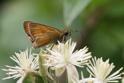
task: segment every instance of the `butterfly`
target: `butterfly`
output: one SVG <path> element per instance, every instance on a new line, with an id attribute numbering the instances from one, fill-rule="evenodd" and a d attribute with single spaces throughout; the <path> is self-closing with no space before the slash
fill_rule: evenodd
<path id="1" fill-rule="evenodd" d="M 38 23 L 35 23 L 31 21 L 24 21 L 24 30 L 27 35 L 31 41 L 32 42 L 32 46 L 35 48 L 39 48 L 40 47 L 48 44 L 54 42 L 55 42 L 56 44 L 57 40 L 61 41 L 67 38 L 64 38 L 70 33 L 66 30 L 61 30 L 50 26 Z"/>

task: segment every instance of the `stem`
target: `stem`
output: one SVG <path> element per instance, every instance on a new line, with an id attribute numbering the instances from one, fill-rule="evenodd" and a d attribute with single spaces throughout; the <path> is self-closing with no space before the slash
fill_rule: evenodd
<path id="1" fill-rule="evenodd" d="M 42 54 L 42 53 L 39 54 L 39 69 L 41 70 L 39 70 L 44 82 L 44 83 L 48 83 L 47 78 L 47 76 L 45 68 L 43 65 L 44 61 L 42 57 L 40 54 Z"/>

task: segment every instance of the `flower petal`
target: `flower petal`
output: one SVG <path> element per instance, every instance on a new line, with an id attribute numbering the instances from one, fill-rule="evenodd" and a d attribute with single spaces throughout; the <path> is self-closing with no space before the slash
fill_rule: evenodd
<path id="1" fill-rule="evenodd" d="M 67 70 L 68 82 L 69 83 L 77 83 L 79 79 L 78 71 L 77 71 L 76 67 L 70 64 L 69 64 L 66 66 Z"/>

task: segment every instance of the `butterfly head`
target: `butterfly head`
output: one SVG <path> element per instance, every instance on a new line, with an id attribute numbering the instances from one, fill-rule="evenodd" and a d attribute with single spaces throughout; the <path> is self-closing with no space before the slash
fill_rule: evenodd
<path id="1" fill-rule="evenodd" d="M 67 30 L 63 30 L 63 32 L 60 38 L 60 41 L 63 42 L 64 42 L 70 37 L 71 33 Z"/>

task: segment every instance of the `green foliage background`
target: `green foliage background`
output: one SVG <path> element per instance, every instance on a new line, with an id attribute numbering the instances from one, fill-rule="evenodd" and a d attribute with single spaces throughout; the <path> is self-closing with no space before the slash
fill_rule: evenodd
<path id="1" fill-rule="evenodd" d="M 72 23 L 72 24 L 69 28 L 71 31 L 72 36 L 73 40 L 78 42 L 77 46 L 77 50 L 78 49 L 86 45 L 88 46 L 90 51 L 91 51 L 93 56 L 102 57 L 105 59 L 110 59 L 110 62 L 114 62 L 117 68 L 122 67 L 120 66 L 124 67 L 124 1 L 122 0 L 91 0 L 91 1 L 88 5 Z M 20 50 L 24 50 L 31 47 L 31 44 L 23 30 L 23 21 L 28 20 L 36 22 L 53 26 L 59 28 L 63 29 L 63 27 L 65 27 L 63 18 L 63 4 L 62 4 L 64 0 L 6 0 L 2 2 L 1 1 L 0 12 L 0 69 L 4 68 L 4 65 L 15 65 L 15 63 L 11 62 L 10 58 L 9 57 Z M 0 72 L 0 83 L 10 83 L 10 81 L 11 80 L 4 80 L 6 81 L 1 80 L 5 75 L 5 71 L 4 73 L 1 69 Z M 13 79 L 12 81 L 11 83 L 13 83 Z"/>

